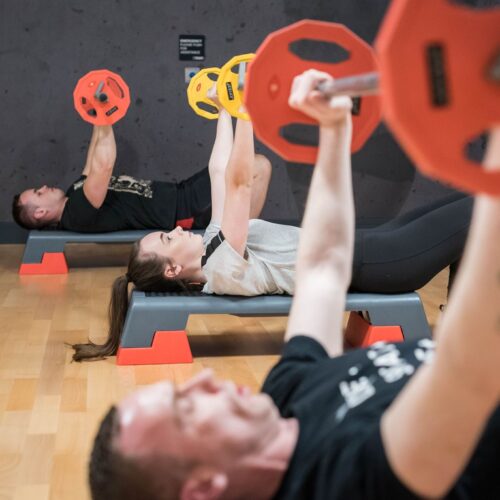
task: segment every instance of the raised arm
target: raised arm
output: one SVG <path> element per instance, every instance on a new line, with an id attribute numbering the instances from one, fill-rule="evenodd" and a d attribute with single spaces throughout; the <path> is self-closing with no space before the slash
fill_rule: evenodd
<path id="1" fill-rule="evenodd" d="M 329 75 L 318 71 L 310 70 L 295 79 L 289 101 L 290 105 L 318 120 L 320 127 L 319 152 L 312 179 L 302 226 L 296 268 L 296 279 L 295 294 L 286 332 L 286 341 L 297 335 L 308 335 L 322 344 L 331 356 L 340 354 L 343 349 L 342 319 L 344 310 L 347 290 L 351 280 L 354 238 L 354 209 L 351 174 L 350 147 L 352 132 L 351 110 L 352 104 L 349 98 L 343 96 L 327 101 L 314 89 L 319 82 L 332 79 Z"/>
<path id="2" fill-rule="evenodd" d="M 96 136 L 94 149 L 90 162 L 90 168 L 86 179 L 83 188 L 86 197 L 91 204 L 96 208 L 100 208 L 106 196 L 110 178 L 112 174 L 116 159 L 116 145 L 113 130 L 111 126 L 95 126 L 95 132 Z"/>
<path id="3" fill-rule="evenodd" d="M 209 172 L 211 184 L 212 213 L 211 222 L 221 224 L 224 207 L 226 189 L 225 184 L 225 174 L 233 143 L 233 132 L 232 119 L 229 113 L 223 108 L 219 106 L 219 116 L 217 126 L 216 135 L 209 162 Z M 214 90 L 210 96 L 213 101 L 218 103 Z"/>
<path id="4" fill-rule="evenodd" d="M 437 330 L 438 343 L 434 363 L 421 368 L 383 417 L 382 433 L 385 450 L 392 468 L 402 481 L 420 495 L 434 497 L 444 495 L 454 483 L 470 458 L 488 418 L 500 401 L 500 197 L 477 196 L 469 238 L 461 266 L 443 319 Z M 500 128 L 491 133 L 485 164 L 486 169 L 500 170 Z"/>
<path id="5" fill-rule="evenodd" d="M 82 174 L 87 176 L 89 174 L 91 166 L 91 160 L 93 156 L 94 151 L 97 138 L 97 131 L 98 127 L 97 126 L 93 126 L 91 139 L 89 145 L 89 147 L 87 153 L 86 161 Z"/>
<path id="6" fill-rule="evenodd" d="M 252 195 L 253 167 L 255 158 L 253 132 L 253 128 L 250 121 L 238 119 L 236 127 L 235 137 L 226 172 L 226 194 L 222 220 L 222 231 L 226 239 L 230 244 L 240 255 L 244 256 L 248 232 L 248 225 Z"/>

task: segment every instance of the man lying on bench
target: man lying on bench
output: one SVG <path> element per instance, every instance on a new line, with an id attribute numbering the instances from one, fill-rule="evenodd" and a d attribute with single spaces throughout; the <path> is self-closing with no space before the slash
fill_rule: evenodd
<path id="1" fill-rule="evenodd" d="M 100 346 L 92 343 L 74 345 L 74 360 L 100 358 L 116 354 L 125 322 L 128 305 L 128 286 L 131 281 L 139 291 L 162 292 L 203 288 L 204 293 L 251 296 L 269 294 L 294 294 L 296 256 L 300 231 L 297 227 L 272 223 L 252 218 L 255 211 L 255 200 L 261 187 L 253 183 L 252 169 L 255 162 L 252 123 L 238 119 L 234 138 L 231 118 L 224 109 L 220 109 L 216 137 L 209 164 L 212 195 L 212 219 L 203 237 L 178 227 L 170 232 L 153 232 L 134 244 L 126 273 L 115 280 L 109 309 L 110 327 L 106 343 Z M 423 286 L 440 271 L 460 258 L 466 238 L 472 207 L 472 199 L 463 195 L 456 196 L 405 215 L 378 228 L 356 230 L 355 253 L 350 291 L 380 293 L 399 293 L 412 292 Z M 321 199 L 311 190 L 309 204 L 321 203 Z M 258 205 L 264 202 L 258 197 Z"/>
<path id="2" fill-rule="evenodd" d="M 437 347 L 428 339 L 397 344 L 383 343 L 343 354 L 342 317 L 351 274 L 354 239 L 354 212 L 349 154 L 352 125 L 348 97 L 325 100 L 313 89 L 330 75 L 311 71 L 295 79 L 290 103 L 320 121 L 320 149 L 304 218 L 297 263 L 295 295 L 286 333 L 286 344 L 280 361 L 270 372 L 259 395 L 228 381 L 216 381 L 211 371 L 204 371 L 178 387 L 168 381 L 139 389 L 109 411 L 100 426 L 90 459 L 90 484 L 93 500 L 144 499 L 314 499 L 500 498 L 498 443 L 500 439 L 500 327 L 499 322 L 500 286 L 500 198 L 478 196 L 468 246 L 449 303 L 437 332 Z M 484 168 L 500 167 L 500 128 L 492 132 Z"/>
<path id="3" fill-rule="evenodd" d="M 26 190 L 14 197 L 12 211 L 14 220 L 25 229 L 39 229 L 50 227 L 64 230 L 88 233 L 97 233 L 131 229 L 171 229 L 179 225 L 188 228 L 198 229 L 206 227 L 210 219 L 211 195 L 208 167 L 179 183 L 136 179 L 126 175 L 112 176 L 116 158 L 116 145 L 112 126 L 94 126 L 83 174 L 65 192 L 59 188 L 43 186 Z M 259 215 L 265 201 L 271 170 L 267 160 L 260 155 L 252 160 L 252 174 L 257 194 L 253 208 L 253 217 Z"/>

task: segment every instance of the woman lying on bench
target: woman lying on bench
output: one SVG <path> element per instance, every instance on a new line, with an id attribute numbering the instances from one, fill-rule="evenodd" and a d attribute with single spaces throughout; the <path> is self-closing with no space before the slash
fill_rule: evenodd
<path id="1" fill-rule="evenodd" d="M 252 123 L 238 119 L 234 140 L 231 116 L 221 108 L 217 128 L 217 133 L 209 164 L 212 195 L 212 219 L 203 236 L 186 231 L 179 227 L 172 231 L 151 233 L 135 243 L 131 253 L 127 273 L 114 281 L 109 311 L 110 330 L 107 342 L 102 346 L 91 343 L 74 345 L 76 361 L 92 358 L 99 358 L 116 354 L 128 307 L 128 286 L 131 281 L 138 290 L 154 292 L 201 290 L 206 293 L 252 296 L 267 294 L 294 294 L 295 263 L 300 231 L 297 227 L 272 223 L 250 217 L 256 204 L 262 206 L 262 194 L 252 189 L 253 165 L 261 161 L 260 169 L 270 168 L 269 162 L 262 156 L 255 161 Z M 460 258 L 467 235 L 473 200 L 460 194 L 429 207 L 412 212 L 379 227 L 357 230 L 351 291 L 383 293 L 401 293 L 413 291 L 423 286 L 440 271 Z"/>

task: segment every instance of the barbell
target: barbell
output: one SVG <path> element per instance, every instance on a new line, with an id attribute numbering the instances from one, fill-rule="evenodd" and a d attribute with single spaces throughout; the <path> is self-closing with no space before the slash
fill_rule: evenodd
<path id="1" fill-rule="evenodd" d="M 378 124 L 381 115 L 409 156 L 425 174 L 467 191 L 500 194 L 500 171 L 487 171 L 466 156 L 467 144 L 500 122 L 500 8 L 476 10 L 444 0 L 393 0 L 377 37 L 376 52 L 343 25 L 318 21 L 304 20 L 270 34 L 262 43 L 248 69 L 245 86 L 245 103 L 258 138 L 286 160 L 314 164 L 318 146 L 293 143 L 283 136 L 283 130 L 290 124 L 311 124 L 314 120 L 287 106 L 293 77 L 312 67 L 327 72 L 336 79 L 331 86 L 319 87 L 326 97 L 337 94 L 364 95 L 360 115 L 353 117 L 353 151 L 359 150 Z M 302 59 L 292 53 L 289 45 L 303 39 L 335 43 L 349 52 L 349 60 L 338 63 L 326 63 Z"/>

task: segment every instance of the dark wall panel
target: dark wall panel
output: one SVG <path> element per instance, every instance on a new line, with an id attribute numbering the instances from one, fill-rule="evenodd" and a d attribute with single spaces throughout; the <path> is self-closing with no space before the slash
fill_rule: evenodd
<path id="1" fill-rule="evenodd" d="M 0 18 L 0 88 L 4 129 L 0 137 L 0 220 L 10 220 L 10 200 L 13 193 L 33 185 L 67 185 L 81 172 L 92 128 L 78 117 L 72 106 L 72 92 L 78 78 L 91 69 L 105 67 L 122 74 L 131 88 L 132 104 L 126 117 L 115 126 L 118 148 L 117 170 L 146 178 L 181 180 L 207 165 L 216 125 L 197 116 L 189 108 L 185 94 L 184 69 L 197 63 L 178 61 L 178 38 L 180 34 L 202 34 L 206 36 L 206 65 L 221 65 L 233 55 L 254 50 L 267 33 L 285 24 L 281 2 L 236 2 L 229 0 L 214 2 L 197 1 L 149 0 L 53 1 L 21 0 L 14 2 L 1 1 Z M 297 216 L 283 163 L 273 156 L 273 162 L 277 165 L 266 211 L 269 217 Z"/>
<path id="2" fill-rule="evenodd" d="M 420 174 L 406 156 L 385 126 L 381 124 L 360 152 L 352 156 L 354 191 L 357 217 L 363 219 L 384 220 L 448 194 L 453 190 Z M 346 0 L 342 1 L 320 0 L 313 2 L 305 2 L 301 0 L 289 0 L 284 2 L 287 18 L 291 21 L 306 18 L 310 18 L 342 23 L 346 25 L 367 42 L 373 43 L 384 15 L 390 2 L 386 0 Z M 293 192 L 296 198 L 299 213 L 303 212 L 308 186 L 312 172 L 309 167 L 290 164 L 288 170 Z M 500 5 L 500 0 L 453 0 L 468 7 L 487 8 Z M 471 155 L 479 159 L 484 151 L 484 140 L 472 145 Z"/>
<path id="3" fill-rule="evenodd" d="M 254 51 L 269 32 L 305 17 L 345 23 L 367 41 L 372 43 L 389 0 L 318 0 L 307 2 L 300 0 L 190 0 L 54 0 L 43 2 L 36 0 L 0 0 L 0 87 L 2 123 L 0 138 L 0 224 L 10 221 L 11 195 L 28 187 L 45 184 L 65 187 L 81 172 L 92 128 L 78 117 L 72 106 L 72 91 L 79 77 L 91 69 L 106 67 L 121 74 L 131 88 L 132 104 L 126 117 L 115 126 L 118 148 L 117 171 L 145 178 L 181 180 L 207 164 L 216 124 L 196 116 L 189 107 L 185 95 L 184 69 L 198 64 L 178 60 L 178 37 L 182 34 L 201 34 L 206 36 L 206 59 L 201 66 L 221 65 L 235 54 Z M 381 126 L 360 153 L 353 157 L 356 204 L 359 214 L 385 218 L 444 193 L 447 189 L 420 177 L 385 128 Z M 258 142 L 257 149 L 269 155 L 276 168 L 264 213 L 266 217 L 289 219 L 301 214 L 311 172 L 311 167 L 286 164 Z"/>

